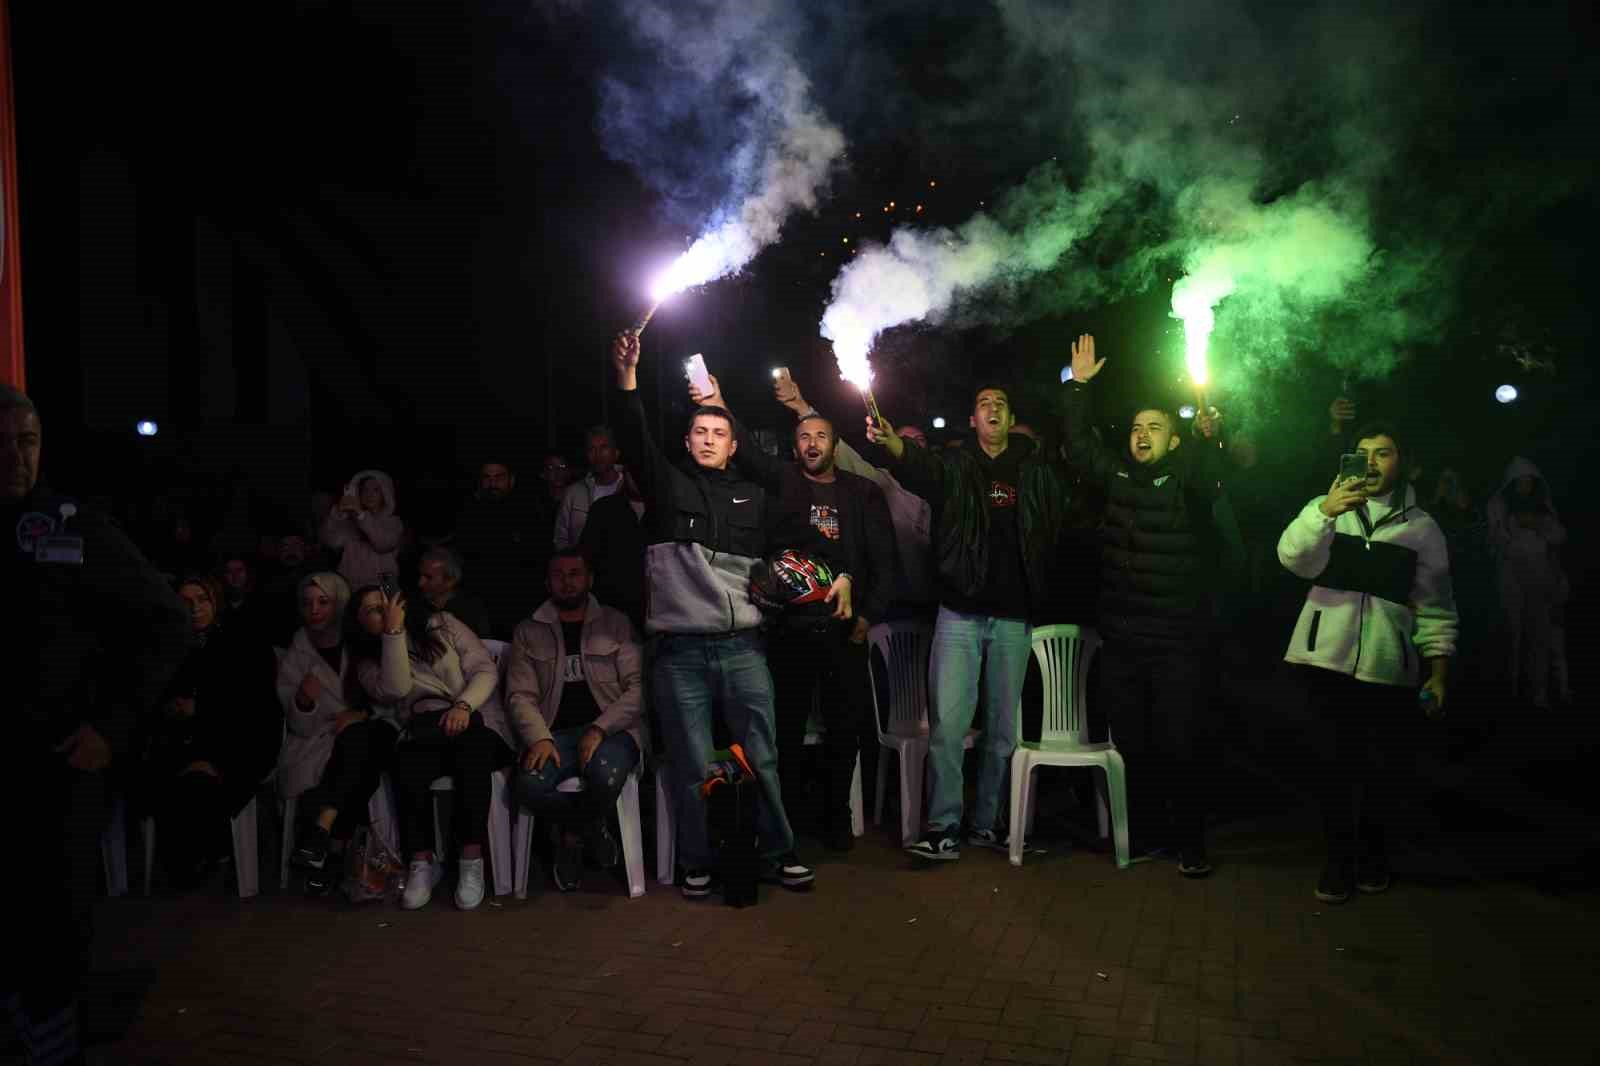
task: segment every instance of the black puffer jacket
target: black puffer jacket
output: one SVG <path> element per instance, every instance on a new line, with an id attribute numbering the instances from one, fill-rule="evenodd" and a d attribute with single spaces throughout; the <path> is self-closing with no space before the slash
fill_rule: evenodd
<path id="1" fill-rule="evenodd" d="M 1153 648 L 1184 648 L 1201 644 L 1209 627 L 1209 594 L 1217 553 L 1212 507 L 1220 491 L 1218 460 L 1220 441 L 1192 438 L 1158 462 L 1144 466 L 1112 451 L 1092 433 L 1089 387 L 1075 384 L 1068 389 L 1068 435 L 1071 461 L 1105 486 L 1108 505 L 1101 525 L 1102 553 L 1098 630 L 1110 642 Z"/>

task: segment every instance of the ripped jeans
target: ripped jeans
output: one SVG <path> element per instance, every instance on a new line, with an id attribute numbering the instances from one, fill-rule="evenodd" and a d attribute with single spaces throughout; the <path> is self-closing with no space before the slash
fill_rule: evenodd
<path id="1" fill-rule="evenodd" d="M 519 769 L 512 787 L 519 803 L 534 814 L 553 818 L 565 828 L 576 830 L 605 814 L 614 807 L 629 774 L 640 760 L 639 750 L 631 735 L 625 732 L 611 734 L 597 746 L 587 766 L 579 767 L 579 742 L 587 726 L 556 730 L 552 736 L 560 766 L 553 757 L 537 772 Z M 557 787 L 561 782 L 581 775 L 585 787 L 582 791 L 562 792 Z"/>

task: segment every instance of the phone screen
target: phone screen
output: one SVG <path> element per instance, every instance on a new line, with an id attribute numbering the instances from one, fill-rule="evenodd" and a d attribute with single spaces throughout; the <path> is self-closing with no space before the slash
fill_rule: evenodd
<path id="1" fill-rule="evenodd" d="M 1366 456 L 1351 453 L 1341 455 L 1340 460 L 1339 479 L 1341 483 L 1351 479 L 1365 481 L 1368 471 L 1368 462 Z"/>
<path id="2" fill-rule="evenodd" d="M 384 596 L 392 600 L 397 592 L 394 575 L 386 572 L 380 575 L 379 581 L 380 589 Z"/>
<path id="3" fill-rule="evenodd" d="M 702 395 L 709 395 L 712 390 L 712 384 L 701 353 L 695 353 L 685 364 L 687 377 Z"/>

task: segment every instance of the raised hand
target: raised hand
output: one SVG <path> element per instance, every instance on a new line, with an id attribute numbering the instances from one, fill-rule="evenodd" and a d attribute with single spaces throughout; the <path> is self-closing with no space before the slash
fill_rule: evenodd
<path id="1" fill-rule="evenodd" d="M 1071 368 L 1073 380 L 1082 383 L 1090 380 L 1104 367 L 1105 359 L 1096 359 L 1095 341 L 1093 335 L 1083 334 L 1071 346 Z"/>
<path id="2" fill-rule="evenodd" d="M 627 392 L 636 388 L 636 374 L 641 352 L 639 335 L 630 330 L 618 333 L 612 343 L 611 354 L 618 386 Z"/>
<path id="3" fill-rule="evenodd" d="M 726 408 L 720 389 L 720 384 L 716 375 L 707 374 L 712 386 L 712 391 L 708 394 L 702 394 L 691 380 L 688 385 L 689 397 L 696 406 L 714 406 Z"/>
<path id="4" fill-rule="evenodd" d="M 869 414 L 866 418 L 866 434 L 869 441 L 884 446 L 894 458 L 899 459 L 904 453 L 905 446 L 904 439 L 897 434 L 893 427 L 887 420 L 875 419 Z"/>
<path id="5" fill-rule="evenodd" d="M 1334 399 L 1330 405 L 1328 411 L 1330 422 L 1330 435 L 1339 435 L 1343 433 L 1345 424 L 1353 420 L 1356 416 L 1356 407 L 1353 401 L 1342 397 Z"/>

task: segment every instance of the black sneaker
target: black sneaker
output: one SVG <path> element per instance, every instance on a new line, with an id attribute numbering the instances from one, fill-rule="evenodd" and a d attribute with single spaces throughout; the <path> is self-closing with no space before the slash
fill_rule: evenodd
<path id="1" fill-rule="evenodd" d="M 1009 838 L 1000 838 L 993 830 L 972 830 L 967 837 L 967 844 L 991 850 L 1005 852 L 1009 852 Z"/>
<path id="2" fill-rule="evenodd" d="M 327 858 L 331 845 L 330 833 L 319 825 L 314 825 L 302 836 L 291 857 L 291 865 L 306 870 L 321 870 L 325 867 Z"/>
<path id="3" fill-rule="evenodd" d="M 585 829 L 585 842 L 592 857 L 601 868 L 610 869 L 616 866 L 620 860 L 620 849 L 609 827 L 609 818 L 603 815 L 592 820 Z"/>
<path id="4" fill-rule="evenodd" d="M 1354 863 L 1347 860 L 1330 859 L 1324 868 L 1315 891 L 1315 896 L 1319 901 L 1329 904 L 1342 904 L 1350 899 L 1355 886 Z"/>
<path id="5" fill-rule="evenodd" d="M 711 894 L 713 886 L 713 875 L 709 869 L 698 868 L 686 870 L 681 881 L 680 889 L 683 896 L 690 899 L 696 899 L 703 898 Z"/>
<path id="6" fill-rule="evenodd" d="M 319 898 L 329 896 L 334 890 L 334 879 L 328 871 L 314 871 L 307 872 L 304 880 L 305 892 L 308 898 Z"/>
<path id="7" fill-rule="evenodd" d="M 927 834 L 904 849 L 916 858 L 926 861 L 958 861 L 961 854 L 961 846 L 958 839 L 944 831 L 936 831 Z"/>
<path id="8" fill-rule="evenodd" d="M 1386 854 L 1374 854 L 1362 858 L 1357 865 L 1356 887 L 1361 893 L 1372 894 L 1384 892 L 1391 886 L 1391 869 Z"/>
<path id="9" fill-rule="evenodd" d="M 815 875 L 813 869 L 800 861 L 793 851 L 783 856 L 770 866 L 764 868 L 761 878 L 765 882 L 779 884 L 788 889 L 795 891 L 809 890 L 814 885 Z"/>
<path id="10" fill-rule="evenodd" d="M 1195 845 L 1181 850 L 1178 867 L 1180 873 L 1183 877 L 1196 879 L 1207 877 L 1213 872 L 1213 868 L 1208 859 L 1206 851 L 1203 845 Z"/>
<path id="11" fill-rule="evenodd" d="M 569 842 L 564 838 L 556 843 L 552 872 L 553 880 L 559 891 L 572 892 L 578 890 L 581 885 L 583 848 L 580 841 Z"/>

